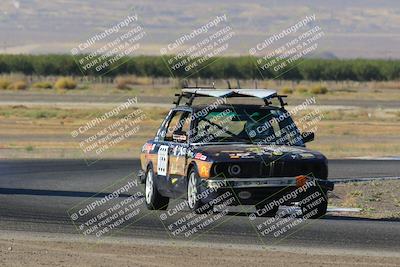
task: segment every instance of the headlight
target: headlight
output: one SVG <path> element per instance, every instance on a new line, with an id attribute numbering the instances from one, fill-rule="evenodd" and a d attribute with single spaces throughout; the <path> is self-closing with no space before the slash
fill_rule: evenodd
<path id="1" fill-rule="evenodd" d="M 236 165 L 230 165 L 228 169 L 229 174 L 233 176 L 235 176 L 239 175 L 241 171 L 241 167 L 240 166 L 235 164 Z"/>

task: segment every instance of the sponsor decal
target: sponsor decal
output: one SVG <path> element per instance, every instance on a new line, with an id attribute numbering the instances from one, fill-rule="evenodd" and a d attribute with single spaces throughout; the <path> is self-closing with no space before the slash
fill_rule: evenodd
<path id="1" fill-rule="evenodd" d="M 158 151 L 157 171 L 158 175 L 161 175 L 166 176 L 167 174 L 168 156 L 168 150 L 169 150 L 168 146 L 164 145 L 161 145 Z"/>
<path id="2" fill-rule="evenodd" d="M 280 156 L 284 154 L 283 153 L 282 151 L 274 151 L 273 150 L 272 155 L 276 156 Z"/>
<path id="3" fill-rule="evenodd" d="M 187 151 L 187 148 L 182 146 L 175 146 L 172 151 L 173 152 L 173 156 L 185 156 Z"/>
<path id="4" fill-rule="evenodd" d="M 193 151 L 189 149 L 187 152 L 188 157 L 193 158 L 194 158 L 194 154 L 195 155 Z"/>
<path id="5" fill-rule="evenodd" d="M 265 150 L 263 148 L 259 147 L 251 147 L 246 150 L 252 152 L 257 153 L 261 153 Z"/>
<path id="6" fill-rule="evenodd" d="M 173 140 L 180 141 L 186 141 L 186 139 L 187 139 L 185 135 L 173 134 Z"/>
<path id="7" fill-rule="evenodd" d="M 304 151 L 302 150 L 297 148 L 285 146 L 281 147 L 279 147 L 279 150 L 285 153 L 291 152 L 292 153 L 300 153 Z"/>
<path id="8" fill-rule="evenodd" d="M 194 158 L 196 159 L 203 160 L 203 161 L 207 159 L 207 156 L 206 156 L 201 153 L 196 153 L 195 157 Z"/>
<path id="9" fill-rule="evenodd" d="M 254 158 L 255 156 L 250 154 L 249 152 L 245 153 L 233 153 L 229 154 L 229 157 L 232 158 L 244 158 L 242 159 L 249 158 Z"/>
<path id="10" fill-rule="evenodd" d="M 311 153 L 300 153 L 299 156 L 304 159 L 315 158 L 315 156 Z"/>
<path id="11" fill-rule="evenodd" d="M 266 155 L 271 155 L 271 151 L 267 148 L 259 147 L 251 147 L 246 150 L 250 152 L 251 152 L 259 156 Z"/>
<path id="12" fill-rule="evenodd" d="M 142 148 L 142 152 L 150 153 L 150 152 L 154 150 L 155 146 L 155 144 L 146 143 Z"/>

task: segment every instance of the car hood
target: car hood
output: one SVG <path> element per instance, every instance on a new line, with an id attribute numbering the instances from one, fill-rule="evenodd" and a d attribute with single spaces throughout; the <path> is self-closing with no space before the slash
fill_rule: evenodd
<path id="1" fill-rule="evenodd" d="M 231 143 L 227 144 L 207 144 L 198 146 L 193 152 L 195 154 L 200 153 L 206 157 L 208 161 L 221 161 L 244 160 L 254 161 L 261 158 L 270 160 L 281 159 L 293 160 L 302 159 L 315 159 L 326 160 L 325 156 L 319 152 L 308 149 L 304 147 L 279 145 L 268 145 L 246 144 L 234 144 Z"/>

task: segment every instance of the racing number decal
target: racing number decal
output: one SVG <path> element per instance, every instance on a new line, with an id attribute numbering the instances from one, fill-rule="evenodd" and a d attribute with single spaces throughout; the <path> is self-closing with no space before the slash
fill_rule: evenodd
<path id="1" fill-rule="evenodd" d="M 158 151 L 157 171 L 157 174 L 160 175 L 166 176 L 167 174 L 168 156 L 169 147 L 165 145 L 161 145 Z"/>

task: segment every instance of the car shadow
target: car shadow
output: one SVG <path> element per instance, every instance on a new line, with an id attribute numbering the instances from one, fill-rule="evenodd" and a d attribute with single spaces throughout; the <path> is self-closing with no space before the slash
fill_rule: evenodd
<path id="1" fill-rule="evenodd" d="M 400 218 L 370 218 L 362 217 L 350 216 L 332 215 L 328 214 L 318 219 L 321 220 L 335 220 L 362 221 L 370 221 L 395 222 L 400 222 Z M 230 216 L 238 216 L 249 217 L 254 212 L 228 212 L 227 215 Z M 267 217 L 258 217 L 261 218 L 269 218 Z"/>
<path id="2" fill-rule="evenodd" d="M 106 192 L 100 193 L 96 192 L 78 191 L 55 190 L 34 189 L 4 188 L 0 188 L 0 194 L 7 195 L 24 195 L 41 196 L 45 196 L 68 197 L 96 197 L 101 198 L 106 196 L 112 193 L 113 192 Z M 131 195 L 129 194 L 120 194 L 119 197 L 131 197 Z"/>

